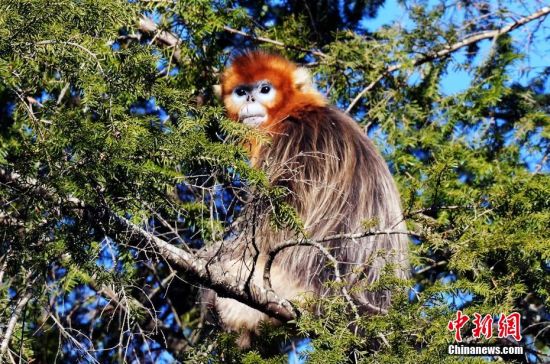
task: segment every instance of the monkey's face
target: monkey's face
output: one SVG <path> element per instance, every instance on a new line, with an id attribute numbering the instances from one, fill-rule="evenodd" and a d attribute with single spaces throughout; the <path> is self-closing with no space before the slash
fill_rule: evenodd
<path id="1" fill-rule="evenodd" d="M 301 109 L 305 105 L 325 105 L 324 98 L 315 90 L 308 71 L 279 56 L 258 52 L 251 52 L 235 58 L 232 65 L 223 72 L 219 93 L 226 107 L 228 115 L 231 119 L 241 122 L 249 126 L 270 130 L 294 111 Z"/>
<path id="2" fill-rule="evenodd" d="M 231 107 L 237 115 L 238 120 L 251 127 L 258 127 L 268 119 L 268 110 L 275 100 L 277 91 L 270 81 L 266 80 L 262 80 L 254 83 L 241 84 L 235 87 L 231 93 L 230 98 Z"/>

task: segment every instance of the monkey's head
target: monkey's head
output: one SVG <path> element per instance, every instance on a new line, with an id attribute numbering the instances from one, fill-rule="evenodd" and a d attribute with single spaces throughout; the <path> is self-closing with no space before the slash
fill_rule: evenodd
<path id="1" fill-rule="evenodd" d="M 325 106 L 325 100 L 313 85 L 309 72 L 305 69 L 279 56 L 260 52 L 249 52 L 234 59 L 230 67 L 222 74 L 221 96 L 226 107 L 229 117 L 250 126 L 266 128 L 289 115 L 292 111 L 301 109 L 308 106 Z"/>

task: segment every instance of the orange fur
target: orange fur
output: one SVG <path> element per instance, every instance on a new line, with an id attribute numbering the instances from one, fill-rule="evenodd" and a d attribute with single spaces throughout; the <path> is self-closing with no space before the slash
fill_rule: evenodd
<path id="1" fill-rule="evenodd" d="M 312 87 L 311 80 L 307 80 L 307 85 L 302 84 L 303 80 L 299 80 L 295 77 L 299 67 L 282 57 L 277 55 L 260 52 L 249 52 L 234 59 L 233 64 L 222 74 L 222 82 L 221 95 L 230 118 L 238 120 L 238 109 L 232 104 L 231 95 L 234 88 L 242 84 L 254 83 L 263 80 L 269 80 L 277 91 L 276 98 L 270 105 L 266 105 L 268 112 L 268 120 L 260 126 L 260 129 L 272 133 L 278 133 L 280 122 L 297 111 L 312 106 L 326 106 L 326 102 L 323 96 Z M 254 141 L 250 141 L 253 160 L 257 154 L 259 147 Z"/>

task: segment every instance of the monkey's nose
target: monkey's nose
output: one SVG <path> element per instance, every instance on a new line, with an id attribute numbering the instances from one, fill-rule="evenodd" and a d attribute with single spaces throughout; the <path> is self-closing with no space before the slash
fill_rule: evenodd
<path id="1" fill-rule="evenodd" d="M 249 95 L 247 97 L 247 101 L 250 102 L 255 102 L 255 100 L 253 96 Z"/>

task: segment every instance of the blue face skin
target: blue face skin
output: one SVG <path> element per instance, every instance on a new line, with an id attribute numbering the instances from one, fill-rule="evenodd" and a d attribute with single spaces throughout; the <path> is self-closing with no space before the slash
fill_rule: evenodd
<path id="1" fill-rule="evenodd" d="M 275 99 L 276 91 L 272 84 L 268 80 L 263 80 L 252 84 L 246 84 L 237 86 L 233 91 L 231 97 L 233 102 L 239 109 L 239 120 L 245 124 L 254 127 L 258 127 L 267 120 L 267 106 Z"/>

